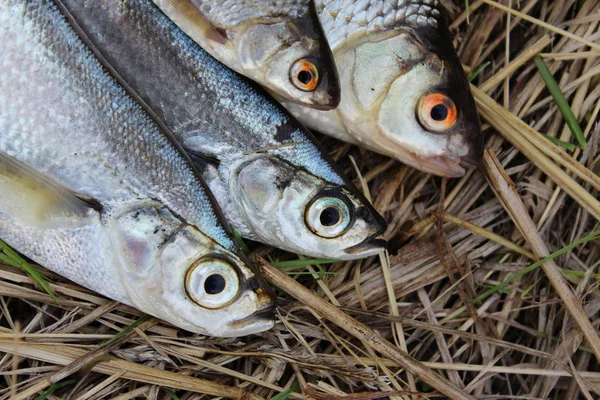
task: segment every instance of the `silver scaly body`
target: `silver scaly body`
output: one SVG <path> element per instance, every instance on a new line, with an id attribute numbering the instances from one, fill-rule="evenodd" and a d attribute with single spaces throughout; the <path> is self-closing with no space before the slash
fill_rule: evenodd
<path id="1" fill-rule="evenodd" d="M 20 252 L 67 278 L 98 292 L 191 331 L 222 336 L 242 335 L 267 329 L 273 324 L 271 317 L 261 314 L 273 306 L 270 291 L 237 254 L 238 250 L 203 182 L 179 148 L 105 70 L 73 30 L 52 2 L 41 0 L 5 0 L 0 5 L 0 178 L 4 190 L 0 195 L 0 237 Z M 218 282 L 229 278 L 236 293 L 212 287 L 209 282 Z M 218 302 L 228 295 L 232 296 L 228 304 Z M 207 287 L 213 294 L 207 297 Z"/>
<path id="2" fill-rule="evenodd" d="M 319 109 L 334 109 L 340 102 L 339 82 L 332 55 L 318 20 L 312 0 L 154 0 L 155 4 L 184 31 L 214 57 L 231 68 L 257 82 L 281 98 Z"/>
<path id="3" fill-rule="evenodd" d="M 374 254 L 382 250 L 382 240 L 372 240 L 384 229 L 385 223 L 369 203 L 337 168 L 311 135 L 292 117 L 266 94 L 207 54 L 148 0 L 94 0 L 60 0 L 83 34 L 104 60 L 165 124 L 189 153 L 211 188 L 231 225 L 245 237 L 298 253 L 318 257 L 350 259 Z M 327 218 L 329 211 L 339 212 L 339 223 Z M 322 226 L 318 209 L 321 213 L 327 226 Z"/>

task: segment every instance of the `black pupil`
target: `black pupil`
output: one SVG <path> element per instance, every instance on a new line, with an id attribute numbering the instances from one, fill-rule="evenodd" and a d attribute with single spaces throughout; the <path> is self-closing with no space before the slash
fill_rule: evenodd
<path id="1" fill-rule="evenodd" d="M 312 81 L 313 77 L 312 73 L 308 71 L 303 70 L 298 73 L 297 77 L 300 82 L 304 84 L 308 84 Z"/>
<path id="2" fill-rule="evenodd" d="M 320 221 L 323 226 L 333 226 L 337 224 L 340 220 L 341 218 L 339 210 L 333 207 L 327 207 L 321 212 L 320 217 Z"/>
<path id="3" fill-rule="evenodd" d="M 431 116 L 433 120 L 438 121 L 443 121 L 447 118 L 448 114 L 448 108 L 443 104 L 436 104 L 431 110 Z"/>
<path id="4" fill-rule="evenodd" d="M 206 279 L 204 283 L 204 288 L 207 293 L 213 295 L 221 293 L 225 288 L 226 282 L 223 276 L 218 274 L 213 274 Z"/>

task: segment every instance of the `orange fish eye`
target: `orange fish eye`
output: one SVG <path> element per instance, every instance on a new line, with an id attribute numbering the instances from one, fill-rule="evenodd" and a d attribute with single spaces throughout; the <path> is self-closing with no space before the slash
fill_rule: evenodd
<path id="1" fill-rule="evenodd" d="M 425 95 L 420 101 L 417 112 L 420 122 L 428 131 L 441 132 L 451 128 L 457 121 L 458 114 L 456 106 L 453 100 L 443 93 L 436 92 Z"/>
<path id="2" fill-rule="evenodd" d="M 317 86 L 319 78 L 317 67 L 311 62 L 306 60 L 301 59 L 295 62 L 292 66 L 290 70 L 290 79 L 294 86 L 303 91 L 309 92 L 314 90 Z"/>

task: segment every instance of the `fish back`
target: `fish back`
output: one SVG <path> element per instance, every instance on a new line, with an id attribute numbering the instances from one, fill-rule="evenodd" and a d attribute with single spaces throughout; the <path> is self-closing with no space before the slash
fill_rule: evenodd
<path id="1" fill-rule="evenodd" d="M 212 197 L 191 165 L 175 143 L 142 109 L 108 73 L 84 45 L 51 1 L 7 0 L 0 5 L 0 25 L 2 48 L 0 86 L 0 107 L 3 111 L 0 121 L 0 151 L 16 157 L 74 191 L 109 205 L 127 201 L 132 198 L 156 198 L 177 212 L 189 223 L 196 226 L 226 248 L 235 249 L 235 245 L 212 202 Z"/>

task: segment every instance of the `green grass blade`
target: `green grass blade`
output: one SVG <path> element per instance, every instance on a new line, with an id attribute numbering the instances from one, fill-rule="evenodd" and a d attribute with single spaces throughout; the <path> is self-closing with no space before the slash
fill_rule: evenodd
<path id="1" fill-rule="evenodd" d="M 476 78 L 486 67 L 490 65 L 490 63 L 492 62 L 488 61 L 479 66 L 476 70 L 471 73 L 467 78 L 470 83 L 472 83 Z"/>
<path id="2" fill-rule="evenodd" d="M 233 235 L 236 242 L 244 254 L 249 254 L 250 250 L 248 246 L 244 241 L 240 233 L 235 230 L 233 230 Z"/>
<path id="3" fill-rule="evenodd" d="M 147 315 L 143 315 L 145 316 L 140 317 L 135 321 L 131 324 L 123 329 L 123 330 L 107 341 L 106 341 L 99 346 L 101 347 L 105 347 L 119 339 L 123 336 L 127 334 L 144 322 L 151 318 L 151 316 Z"/>
<path id="4" fill-rule="evenodd" d="M 571 143 L 564 141 L 561 140 L 549 135 L 544 134 L 544 135 L 548 140 L 557 145 L 564 148 L 569 151 L 574 151 L 576 146 Z"/>
<path id="5" fill-rule="evenodd" d="M 173 400 L 180 400 L 178 396 L 170 389 L 165 387 L 161 387 L 161 389 L 167 393 L 171 398 Z"/>
<path id="6" fill-rule="evenodd" d="M 300 260 L 282 261 L 278 262 L 274 262 L 271 264 L 277 268 L 283 268 L 300 267 L 312 265 L 325 264 L 335 263 L 340 262 L 340 260 L 330 259 L 298 259 Z"/>
<path id="7" fill-rule="evenodd" d="M 47 294 L 51 296 L 53 300 L 57 301 L 57 296 L 48 283 L 48 278 L 41 274 L 37 269 L 32 266 L 9 246 L 0 239 L 0 261 L 22 270 L 30 276 Z"/>
<path id="8" fill-rule="evenodd" d="M 595 240 L 600 239 L 600 229 L 589 234 L 583 238 L 569 245 L 534 263 L 520 271 L 512 275 L 504 281 L 475 298 L 472 302 L 475 303 L 481 302 L 494 293 L 503 289 L 516 279 L 533 271 L 546 262 L 562 255 L 584 243 Z"/>
<path id="9" fill-rule="evenodd" d="M 57 390 L 61 388 L 75 384 L 78 382 L 78 379 L 70 379 L 65 381 L 54 383 L 39 396 L 35 399 L 38 400 L 44 400 L 54 393 Z"/>
<path id="10" fill-rule="evenodd" d="M 479 303 L 485 300 L 490 296 L 503 289 L 516 279 L 529 273 L 536 269 L 544 263 L 562 255 L 581 245 L 594 240 L 600 240 L 600 230 L 596 230 L 577 241 L 572 243 L 527 267 L 520 271 L 512 275 L 504 281 L 481 294 L 471 301 L 474 304 Z M 453 312 L 443 319 L 443 321 L 451 320 L 452 319 L 466 310 L 466 305 Z"/>
<path id="11" fill-rule="evenodd" d="M 547 86 L 559 109 L 567 125 L 582 149 L 587 146 L 587 142 L 584 136 L 581 128 L 571 109 L 569 104 L 559 87 L 551 72 L 543 60 L 540 56 L 534 56 L 534 62 Z"/>
<path id="12" fill-rule="evenodd" d="M 566 276 L 584 277 L 586 276 L 586 272 L 585 271 L 573 270 L 563 270 L 562 273 Z M 600 280 L 600 274 L 590 274 L 590 279 Z"/>
<path id="13" fill-rule="evenodd" d="M 288 398 L 294 391 L 296 388 L 298 383 L 296 379 L 294 381 L 290 387 L 290 388 L 272 397 L 271 400 L 284 400 Z"/>

